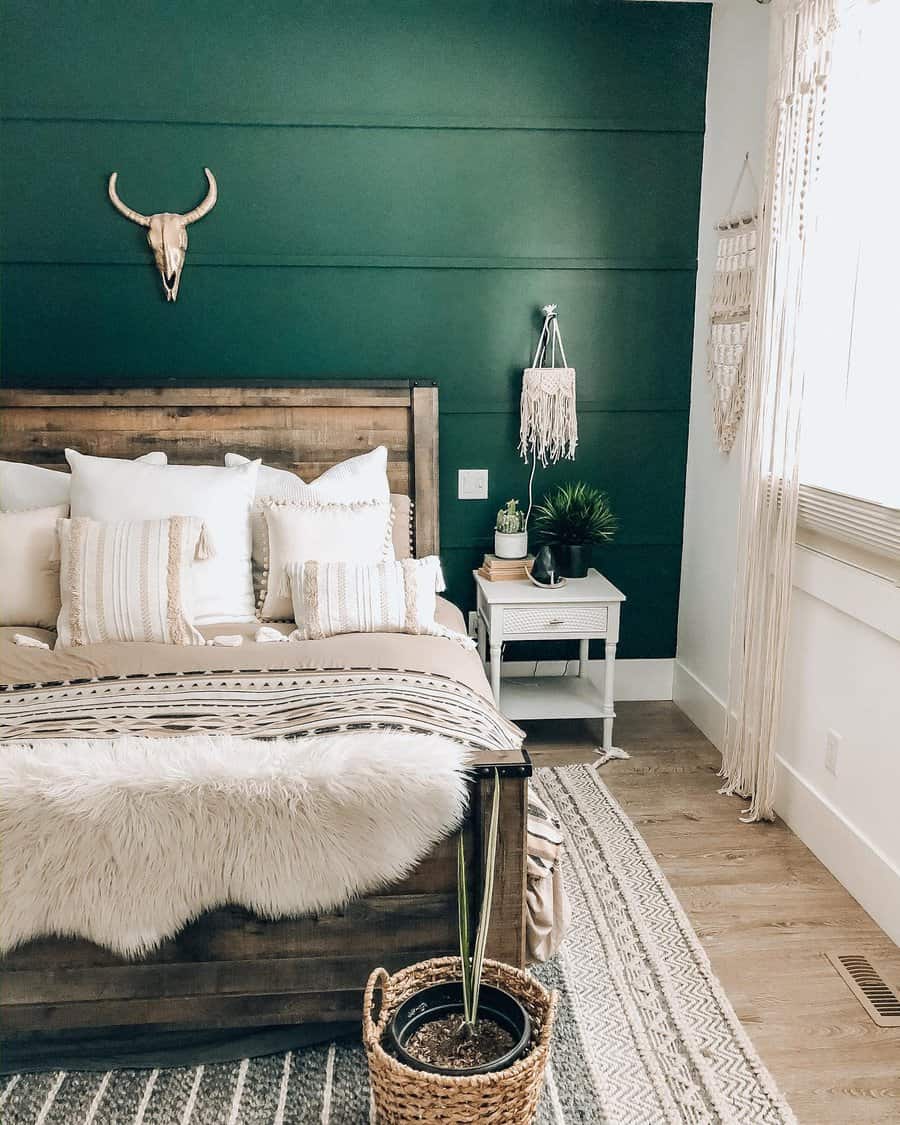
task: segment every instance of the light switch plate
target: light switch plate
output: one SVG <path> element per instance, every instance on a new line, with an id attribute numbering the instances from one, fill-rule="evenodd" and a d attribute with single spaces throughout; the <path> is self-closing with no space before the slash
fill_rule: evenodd
<path id="1" fill-rule="evenodd" d="M 460 469 L 458 473 L 458 498 L 462 500 L 486 500 L 488 496 L 488 469 Z"/>

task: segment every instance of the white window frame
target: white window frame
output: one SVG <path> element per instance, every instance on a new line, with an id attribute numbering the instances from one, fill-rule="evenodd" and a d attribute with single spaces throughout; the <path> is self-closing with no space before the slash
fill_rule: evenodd
<path id="1" fill-rule="evenodd" d="M 800 484 L 796 540 L 797 544 L 900 584 L 900 509 L 814 486 Z"/>

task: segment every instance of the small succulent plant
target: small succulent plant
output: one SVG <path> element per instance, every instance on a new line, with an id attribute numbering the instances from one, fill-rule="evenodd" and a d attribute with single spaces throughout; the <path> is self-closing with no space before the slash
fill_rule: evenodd
<path id="1" fill-rule="evenodd" d="M 526 519 L 525 514 L 519 507 L 517 500 L 512 499 L 498 511 L 495 526 L 497 532 L 509 534 L 518 534 L 526 531 Z"/>

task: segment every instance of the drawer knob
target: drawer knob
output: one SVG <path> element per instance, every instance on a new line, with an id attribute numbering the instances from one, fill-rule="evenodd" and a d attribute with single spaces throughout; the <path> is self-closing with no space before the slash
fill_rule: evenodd
<path id="1" fill-rule="evenodd" d="M 548 624 L 552 626 L 557 625 L 561 625 L 565 623 L 563 618 L 558 618 L 556 619 L 552 619 L 548 621 Z"/>

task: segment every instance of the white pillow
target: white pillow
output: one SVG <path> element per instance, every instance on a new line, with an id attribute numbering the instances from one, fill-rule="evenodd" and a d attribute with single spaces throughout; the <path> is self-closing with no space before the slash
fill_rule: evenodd
<path id="1" fill-rule="evenodd" d="M 0 511 L 11 512 L 69 504 L 71 477 L 69 473 L 24 463 L 0 461 Z M 168 456 L 162 452 L 153 452 L 136 459 L 141 462 L 156 465 L 166 465 Z M 116 458 L 101 458 L 112 466 L 119 463 Z"/>
<path id="2" fill-rule="evenodd" d="M 71 515 L 106 522 L 162 519 L 178 515 L 193 516 L 204 522 L 210 547 L 209 557 L 193 566 L 194 604 L 197 624 L 253 621 L 255 616 L 250 557 L 250 519 L 259 461 L 251 462 L 237 468 L 197 466 L 156 466 L 127 462 L 117 463 L 111 472 L 108 460 L 81 455 L 69 449 L 65 452 L 72 470 Z"/>
<path id="3" fill-rule="evenodd" d="M 362 501 L 389 499 L 389 487 L 386 469 L 387 463 L 387 447 L 380 446 L 368 452 L 348 459 L 328 469 L 309 485 L 291 471 L 261 465 L 257 479 L 256 502 L 252 518 L 252 554 L 254 566 L 261 572 L 265 570 L 267 553 L 265 519 L 262 512 L 262 503 L 268 499 L 308 504 L 321 503 L 352 503 Z M 234 467 L 247 463 L 248 459 L 238 454 L 229 452 L 225 456 L 225 466 Z M 264 599 L 266 590 L 262 589 L 261 594 Z"/>
<path id="4" fill-rule="evenodd" d="M 352 457 L 329 468 L 311 483 L 306 483 L 293 472 L 261 465 L 257 479 L 257 499 L 271 498 L 309 503 L 347 503 L 370 500 L 386 500 L 389 496 L 386 447 L 380 445 L 367 453 Z M 248 459 L 238 454 L 230 452 L 225 454 L 225 466 L 234 467 L 247 463 Z"/>
<path id="5" fill-rule="evenodd" d="M 57 648 L 70 647 L 109 642 L 144 642 L 202 646 L 204 639 L 193 623 L 191 570 L 204 525 L 201 519 L 179 516 L 165 519 L 144 521 L 98 522 L 84 518 L 58 520 L 61 606 L 57 624 Z"/>
<path id="6" fill-rule="evenodd" d="M 394 559 L 392 539 L 392 510 L 389 500 L 360 502 L 352 504 L 333 504 L 311 505 L 269 500 L 262 503 L 267 529 L 268 557 L 266 566 L 267 574 L 260 614 L 263 620 L 291 620 L 292 604 L 286 569 L 288 564 L 310 560 L 372 563 Z"/>
<path id="7" fill-rule="evenodd" d="M 435 555 L 417 560 L 410 559 L 367 565 L 350 563 L 314 561 L 290 564 L 287 569 L 291 587 L 297 631 L 301 638 L 313 640 L 344 633 L 369 632 L 384 632 L 433 635 L 451 638 L 467 648 L 474 647 L 474 641 L 435 622 L 436 594 L 445 588 L 439 559 Z"/>
<path id="8" fill-rule="evenodd" d="M 53 629 L 60 609 L 59 570 L 57 547 L 57 520 L 66 516 L 69 504 L 64 503 L 57 506 L 10 513 L 0 513 L 0 626 L 26 626 Z"/>

